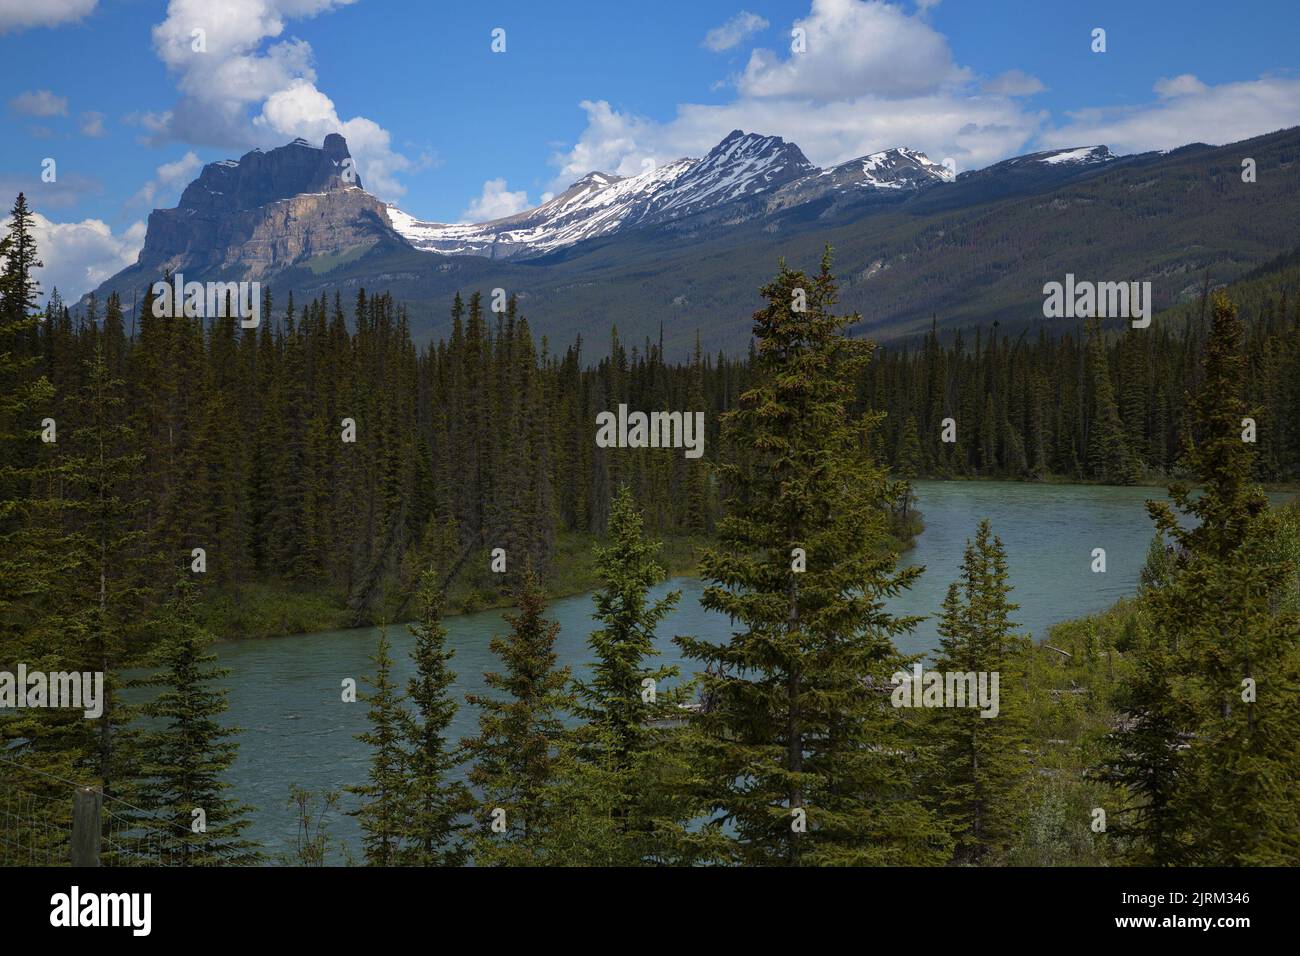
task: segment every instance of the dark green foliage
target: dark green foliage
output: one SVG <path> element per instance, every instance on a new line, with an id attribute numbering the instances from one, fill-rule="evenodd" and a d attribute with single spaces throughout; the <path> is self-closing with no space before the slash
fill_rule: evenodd
<path id="1" fill-rule="evenodd" d="M 685 654 L 701 664 L 704 711 L 694 721 L 698 788 L 709 812 L 702 839 L 730 828 L 726 858 L 739 863 L 811 865 L 939 862 L 945 855 L 945 838 L 929 814 L 912 796 L 904 722 L 879 692 L 901 661 L 891 641 L 915 623 L 885 612 L 883 600 L 909 585 L 920 569 L 898 570 L 886 543 L 887 511 L 897 492 L 866 450 L 879 415 L 852 416 L 848 404 L 871 347 L 845 337 L 843 329 L 857 317 L 833 315 L 835 293 L 828 250 L 815 277 L 784 268 L 762 291 L 769 304 L 753 316 L 758 348 L 751 385 L 724 419 L 724 435 L 745 454 L 719 468 L 728 496 L 726 513 L 718 526 L 719 545 L 701 558 L 702 574 L 710 581 L 701 603 L 730 617 L 736 628 L 730 643 L 718 645 L 691 638 L 677 638 Z M 791 563 L 795 547 L 806 551 L 807 571 L 798 572 Z"/>
<path id="2" fill-rule="evenodd" d="M 1128 803 L 1118 815 L 1135 860 L 1157 864 L 1280 865 L 1300 860 L 1300 695 L 1300 618 L 1284 603 L 1295 569 L 1279 546 L 1281 524 L 1253 479 L 1257 449 L 1245 438 L 1246 419 L 1258 416 L 1244 398 L 1243 326 L 1228 296 L 1216 294 L 1203 355 L 1203 377 L 1195 394 L 1189 397 L 1190 419 L 1182 456 L 1184 468 L 1202 485 L 1199 494 L 1181 482 L 1169 487 L 1173 506 L 1152 502 L 1147 506 L 1161 536 L 1174 548 L 1143 581 L 1148 625 L 1133 637 L 1137 675 L 1118 696 L 1129 718 L 1114 735 L 1106 773 L 1128 790 Z"/>
<path id="3" fill-rule="evenodd" d="M 399 856 L 401 863 L 415 865 L 462 865 L 469 854 L 461 839 L 475 802 L 465 785 L 449 777 L 459 763 L 447 733 L 458 706 L 450 691 L 457 675 L 449 667 L 454 652 L 445 648 L 446 630 L 442 624 L 443 596 L 434 571 L 428 571 L 421 582 L 419 620 L 409 626 L 416 642 L 412 657 L 416 672 L 408 684 L 408 698 L 413 711 L 403 714 L 402 725 L 409 749 L 405 784 L 408 789 L 408 813 L 404 847 Z"/>
<path id="4" fill-rule="evenodd" d="M 1021 822 L 1029 765 L 1022 658 L 1026 650 L 1013 634 L 1010 616 L 1019 606 L 1010 602 L 1005 550 L 986 520 L 980 522 L 974 542 L 968 541 L 959 580 L 949 586 L 939 624 L 940 646 L 931 667 L 942 672 L 999 674 L 998 713 L 990 718 L 969 707 L 942 707 L 931 712 L 930 728 L 935 743 L 931 798 L 946 827 L 954 838 L 954 863 L 994 863 L 1004 860 Z"/>
<path id="5" fill-rule="evenodd" d="M 357 735 L 358 739 L 369 746 L 372 751 L 367 783 L 347 789 L 364 800 L 360 808 L 351 812 L 360 820 L 366 864 L 377 866 L 391 866 L 397 862 L 402 840 L 406 833 L 407 795 L 405 771 L 407 760 L 402 731 L 403 713 L 400 692 L 391 675 L 392 661 L 389 642 L 385 630 L 381 628 L 373 661 L 376 669 L 374 677 L 367 679 L 373 690 L 362 697 L 368 704 L 369 730 Z"/>
<path id="6" fill-rule="evenodd" d="M 509 635 L 493 637 L 490 648 L 502 661 L 504 671 L 485 674 L 486 684 L 500 696 L 467 695 L 468 702 L 480 708 L 479 734 L 461 742 L 466 754 L 475 761 L 468 777 L 482 799 L 477 816 L 481 823 L 474 856 L 479 863 L 538 863 L 539 847 L 552 816 L 569 812 L 570 808 L 549 802 L 547 788 L 555 779 L 556 746 L 563 731 L 561 715 L 575 706 L 568 689 L 569 669 L 557 669 L 554 646 L 559 626 L 544 617 L 545 599 L 534 571 L 527 569 L 517 595 L 518 613 L 505 617 L 511 628 Z M 492 829 L 496 810 L 504 811 L 504 830 L 495 833 Z"/>
<path id="7" fill-rule="evenodd" d="M 1048 328 L 1006 336 L 995 327 L 944 339 L 932 328 L 918 348 L 879 348 L 859 390 L 859 403 L 887 412 L 880 445 L 901 477 L 919 460 L 918 476 L 943 478 L 964 475 L 1038 480 L 1051 476 L 1123 484 L 1151 475 L 1181 477 L 1177 462 L 1188 421 L 1180 396 L 1199 387 L 1199 358 L 1209 330 L 1207 296 L 1156 315 L 1148 329 Z M 1257 412 L 1258 439 L 1253 474 L 1259 480 L 1280 481 L 1300 476 L 1300 400 L 1300 254 L 1280 258 L 1229 289 L 1245 320 L 1243 347 L 1247 357 L 1240 370 L 1243 393 Z M 957 443 L 941 442 L 941 419 L 951 416 L 957 423 Z M 916 419 L 919 456 L 911 444 L 912 419 Z"/>
<path id="8" fill-rule="evenodd" d="M 224 778 L 237 755 L 236 729 L 222 726 L 218 718 L 227 711 L 226 692 L 212 686 L 231 671 L 212 666 L 217 657 L 208 650 L 213 638 L 194 621 L 194 590 L 183 578 L 159 623 L 163 637 L 154 654 L 159 671 L 139 684 L 162 688 L 156 699 L 142 707 L 142 713 L 163 725 L 160 730 L 143 733 L 140 747 L 142 756 L 132 800 L 148 813 L 139 818 L 148 845 L 157 850 L 156 862 L 163 865 L 223 865 L 252 864 L 262 861 L 255 844 L 243 838 L 250 809 L 229 799 Z"/>

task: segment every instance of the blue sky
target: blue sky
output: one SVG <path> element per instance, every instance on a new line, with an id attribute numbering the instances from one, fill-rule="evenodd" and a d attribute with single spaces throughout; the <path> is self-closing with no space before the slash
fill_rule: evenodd
<path id="1" fill-rule="evenodd" d="M 1221 143 L 1300 123 L 1300 3 L 1276 0 L 1235 5 L 1187 0 L 1096 2 L 1008 0 L 796 0 L 662 0 L 646 4 L 360 0 L 34 0 L 0 5 L 0 61 L 4 79 L 0 118 L 0 188 L 6 200 L 23 188 L 40 214 L 46 283 L 73 295 L 135 259 L 150 208 L 170 206 L 203 163 L 339 129 L 348 138 L 367 188 L 418 217 L 443 221 L 490 218 L 533 205 L 593 168 L 630 174 L 646 163 L 702 154 L 732 128 L 784 136 L 823 166 L 894 145 L 911 145 L 966 169 L 1039 148 L 1105 143 L 1119 153 L 1168 148 L 1193 140 Z M 40 181 L 45 158 L 56 160 L 57 182 Z M 805 30 L 805 52 L 791 52 L 793 27 Z M 505 53 L 492 52 L 492 29 L 505 29 Z M 1106 30 L 1106 52 L 1091 51 L 1095 27 Z M 193 50 L 193 28 L 203 27 L 206 50 Z"/>

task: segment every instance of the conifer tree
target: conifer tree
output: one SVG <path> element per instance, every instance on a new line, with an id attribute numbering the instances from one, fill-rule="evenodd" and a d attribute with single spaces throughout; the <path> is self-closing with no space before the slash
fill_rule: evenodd
<path id="1" fill-rule="evenodd" d="M 710 809 L 702 839 L 728 828 L 733 835 L 729 859 L 749 864 L 901 863 L 940 862 L 945 839 L 913 792 L 898 715 L 870 686 L 884 686 L 899 660 L 891 639 L 915 624 L 886 612 L 883 600 L 911 584 L 920 570 L 895 571 L 895 557 L 885 545 L 888 502 L 896 496 L 882 469 L 863 452 L 880 416 L 851 417 L 848 408 L 855 381 L 869 357 L 871 346 L 843 335 L 856 316 L 834 316 L 835 289 L 828 250 L 815 277 L 785 268 L 761 291 L 769 304 L 754 314 L 757 349 L 752 382 L 722 424 L 732 443 L 753 449 L 746 468 L 724 462 L 720 471 L 730 493 L 717 547 L 704 552 L 700 568 L 709 582 L 701 604 L 730 617 L 737 629 L 726 645 L 678 637 L 685 655 L 702 664 L 705 712 L 691 722 L 697 738 L 700 793 Z M 806 572 L 794 561 L 796 547 L 805 555 Z"/>
<path id="2" fill-rule="evenodd" d="M 141 714 L 162 725 L 161 729 L 143 734 L 141 779 L 133 792 L 133 799 L 145 813 L 136 822 L 146 830 L 145 842 L 158 849 L 162 865 L 235 865 L 259 863 L 262 858 L 256 844 L 242 836 L 249 825 L 249 807 L 238 804 L 227 795 L 229 785 L 224 779 L 237 755 L 237 728 L 223 727 L 218 718 L 228 709 L 227 693 L 212 686 L 232 671 L 212 666 L 217 658 L 209 649 L 213 639 L 196 621 L 194 589 L 183 577 L 159 621 L 162 639 L 153 659 L 160 670 L 136 685 L 163 688 L 155 699 L 141 708 Z"/>
<path id="3" fill-rule="evenodd" d="M 404 713 L 402 721 L 409 755 L 406 777 L 409 811 L 405 844 L 399 856 L 403 863 L 422 866 L 463 865 L 469 854 L 462 837 L 468 826 L 466 819 L 476 805 L 466 785 L 449 777 L 459 763 L 447 735 L 458 706 L 449 692 L 457 677 L 449 665 L 455 652 L 445 647 L 447 632 L 441 621 L 445 596 L 434 570 L 425 571 L 420 587 L 418 620 L 408 626 L 415 639 L 414 657 L 415 674 L 409 682 L 407 694 L 414 712 Z"/>
<path id="4" fill-rule="evenodd" d="M 1131 709 L 1129 725 L 1113 735 L 1109 776 L 1127 787 L 1131 802 L 1121 811 L 1135 820 L 1127 827 L 1136 860 L 1159 864 L 1274 865 L 1300 860 L 1300 700 L 1294 691 L 1300 677 L 1300 623 L 1294 611 L 1278 608 L 1278 598 L 1294 569 L 1274 552 L 1277 519 L 1253 477 L 1254 445 L 1242 439 L 1245 419 L 1255 417 L 1243 398 L 1242 325 L 1232 302 L 1221 292 L 1214 297 L 1201 387 L 1190 399 L 1191 421 L 1184 438 L 1182 465 L 1203 487 L 1199 495 L 1181 481 L 1169 487 L 1173 506 L 1154 501 L 1147 505 L 1160 534 L 1174 544 L 1173 562 L 1145 593 L 1150 625 L 1135 648 L 1139 675 L 1121 699 Z"/>
<path id="5" fill-rule="evenodd" d="M 7 321 L 14 322 L 36 313 L 39 305 L 39 285 L 34 272 L 44 264 L 38 257 L 35 238 L 33 234 L 34 222 L 24 194 L 20 191 L 11 210 L 6 246 L 0 256 L 3 260 L 3 280 L 0 284 L 0 310 Z"/>
<path id="6" fill-rule="evenodd" d="M 656 558 L 660 546 L 644 537 L 642 519 L 626 486 L 622 486 L 610 507 L 609 546 L 596 548 L 596 570 L 602 586 L 594 597 L 598 627 L 587 640 L 593 656 L 590 680 L 577 684 L 577 713 L 587 724 L 579 736 L 582 759 L 621 781 L 620 799 L 611 810 L 630 858 L 637 861 L 657 851 L 654 818 L 673 815 L 670 788 L 663 785 L 664 760 L 655 759 L 664 737 L 652 724 L 679 715 L 679 694 L 671 693 L 663 684 L 679 674 L 676 666 L 653 666 L 655 630 L 681 597 L 676 590 L 653 602 L 647 592 L 666 575 Z"/>
<path id="7" fill-rule="evenodd" d="M 371 659 L 376 669 L 374 677 L 368 681 L 372 689 L 364 698 L 368 704 L 369 730 L 357 735 L 357 739 L 369 746 L 372 751 L 368 782 L 347 790 L 363 799 L 362 806 L 350 813 L 358 818 L 363 834 L 363 847 L 367 865 L 390 866 L 398 862 L 408 828 L 407 786 L 404 772 L 410 759 L 404 747 L 402 702 L 400 692 L 391 675 L 393 662 L 386 629 L 381 626 L 375 654 Z"/>
<path id="8" fill-rule="evenodd" d="M 930 728 L 936 744 L 934 775 L 929 797 L 954 840 L 954 863 L 998 863 L 1011 845 L 1021 815 L 1023 787 L 1030 769 L 1024 750 L 1029 742 L 1022 688 L 1022 649 L 1013 634 L 1010 616 L 1019 606 L 1010 602 L 1005 550 L 986 519 L 980 522 L 974 542 L 967 541 L 959 580 L 949 585 L 939 625 L 940 645 L 932 667 L 943 673 L 998 675 L 998 708 L 995 716 L 987 717 L 972 705 L 934 709 Z"/>
<path id="9" fill-rule="evenodd" d="M 625 484 L 619 489 L 612 503 L 609 524 L 609 547 L 596 547 L 596 572 L 602 586 L 594 595 L 595 619 L 601 624 L 587 639 L 593 655 L 591 680 L 578 683 L 579 716 L 609 732 L 615 761 L 622 763 L 644 746 L 647 738 L 646 720 L 663 712 L 657 687 L 677 674 L 676 667 L 650 665 L 657 652 L 654 646 L 655 629 L 681 598 L 677 590 L 654 602 L 648 601 L 648 589 L 663 579 L 665 572 L 655 559 L 660 546 L 644 538 L 642 519 Z M 647 680 L 656 689 L 654 706 L 646 701 Z"/>
<path id="10" fill-rule="evenodd" d="M 545 803 L 545 788 L 553 780 L 555 749 L 563 731 L 562 714 L 573 708 L 568 669 L 556 669 L 555 642 L 560 626 L 544 617 L 545 597 L 531 567 L 524 572 L 517 596 L 518 614 L 505 616 L 511 630 L 506 637 L 493 637 L 490 648 L 504 664 L 504 671 L 485 674 L 486 685 L 503 696 L 467 695 L 468 702 L 480 710 L 478 734 L 461 742 L 468 756 L 475 761 L 468 778 L 481 794 L 482 833 L 476 843 L 475 858 L 479 863 L 535 861 L 551 812 L 564 812 Z M 490 826 L 501 817 L 496 811 L 504 812 L 504 830 L 493 831 Z"/>

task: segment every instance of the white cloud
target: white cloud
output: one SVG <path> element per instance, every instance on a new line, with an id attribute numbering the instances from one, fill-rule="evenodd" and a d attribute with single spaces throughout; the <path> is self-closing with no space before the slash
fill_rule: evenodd
<path id="1" fill-rule="evenodd" d="M 44 266 L 36 274 L 44 297 L 57 287 L 64 301 L 71 303 L 122 269 L 134 263 L 143 244 L 146 229 L 144 221 L 136 221 L 122 233 L 115 235 L 107 224 L 97 219 L 63 223 L 53 222 L 40 213 L 33 213 L 33 234 Z"/>
<path id="2" fill-rule="evenodd" d="M 299 80 L 268 96 L 261 113 L 252 121 L 255 128 L 270 134 L 269 140 L 277 145 L 299 136 L 320 144 L 331 131 L 342 134 L 347 141 L 350 154 L 355 158 L 363 187 L 387 200 L 396 199 L 406 192 L 396 177 L 397 173 L 414 171 L 422 165 L 393 150 L 390 133 L 369 118 L 357 117 L 344 121 L 340 119 L 331 100 L 308 81 Z"/>
<path id="3" fill-rule="evenodd" d="M 496 178 L 485 182 L 480 196 L 472 201 L 462 215 L 463 220 L 471 222 L 485 222 L 509 216 L 529 208 L 529 202 L 525 191 L 508 192 L 505 178 Z"/>
<path id="4" fill-rule="evenodd" d="M 79 119 L 79 130 L 85 136 L 93 138 L 99 138 L 106 135 L 103 123 L 105 117 L 103 113 L 94 111 L 82 112 Z"/>
<path id="5" fill-rule="evenodd" d="M 765 49 L 755 49 L 737 85 L 742 95 L 752 97 L 796 96 L 824 102 L 865 95 L 889 97 L 918 95 L 968 81 L 970 72 L 955 65 L 947 40 L 922 20 L 886 3 L 857 0 L 814 0 L 808 17 L 795 21 L 795 28 L 805 31 L 806 52 L 795 52 L 788 47 L 780 53 Z"/>
<path id="6" fill-rule="evenodd" d="M 1194 94 L 1200 94 L 1206 92 L 1208 87 L 1193 74 L 1182 74 L 1172 78 L 1163 78 L 1157 81 L 1153 89 L 1160 97 L 1171 97 Z"/>
<path id="7" fill-rule="evenodd" d="M 51 27 L 66 23 L 77 22 L 87 16 L 95 9 L 97 0 L 0 0 L 0 34 L 19 31 L 33 27 Z"/>
<path id="8" fill-rule="evenodd" d="M 48 90 L 24 91 L 13 97 L 8 101 L 11 109 L 23 115 L 46 117 L 53 116 L 67 116 L 68 102 L 66 97 L 58 96 Z"/>
<path id="9" fill-rule="evenodd" d="M 725 23 L 708 31 L 702 45 L 713 51 L 720 52 L 733 48 L 753 34 L 768 28 L 769 22 L 762 17 L 747 11 L 741 11 Z"/>
<path id="10" fill-rule="evenodd" d="M 937 160 L 952 156 L 961 170 L 985 165 L 1024 149 L 1047 119 L 1045 112 L 1027 110 L 1015 99 L 1038 81 L 1016 70 L 1001 77 L 1001 89 L 978 89 L 971 71 L 956 63 L 946 39 L 918 15 L 876 0 L 813 0 L 808 17 L 794 22 L 806 31 L 807 52 L 755 50 L 737 83 L 737 98 L 723 105 L 679 104 L 675 116 L 664 122 L 613 109 L 605 100 L 593 99 L 581 102 L 588 124 L 572 147 L 551 157 L 557 173 L 549 188 L 560 189 L 594 169 L 626 175 L 640 172 L 647 157 L 660 164 L 685 156 L 701 156 L 733 129 L 779 135 L 798 144 L 812 162 L 825 166 L 899 144 L 921 149 Z"/>
<path id="11" fill-rule="evenodd" d="M 1012 69 L 981 83 L 980 87 L 983 92 L 995 95 L 1010 96 L 1027 96 L 1045 91 L 1046 87 L 1040 80 L 1035 77 L 1017 69 Z"/>
<path id="12" fill-rule="evenodd" d="M 152 28 L 155 51 L 176 77 L 182 99 L 168 112 L 135 116 L 136 121 L 153 132 L 155 141 L 170 140 L 240 149 L 277 146 L 299 136 L 319 144 L 327 133 L 340 132 L 347 140 L 364 185 L 384 198 L 395 199 L 405 192 L 395 176 L 420 166 L 392 148 L 390 133 L 365 116 L 341 120 L 330 97 L 317 88 L 311 46 L 303 40 L 282 37 L 289 19 L 309 17 L 350 4 L 354 0 L 224 0 L 219 5 L 208 0 L 169 0 L 166 20 Z M 194 29 L 201 29 L 204 52 L 195 52 Z"/>
<path id="13" fill-rule="evenodd" d="M 1042 144 L 1050 147 L 1103 144 L 1120 153 L 1172 149 L 1195 141 L 1223 145 L 1300 123 L 1300 78 L 1266 76 L 1252 81 L 1233 82 L 1209 86 L 1190 74 L 1162 80 L 1154 84 L 1158 99 L 1136 107 L 1090 109 L 1069 113 L 1069 123 L 1043 133 Z"/>
<path id="14" fill-rule="evenodd" d="M 127 201 L 127 206 L 141 205 L 149 209 L 169 206 L 178 198 L 180 193 L 202 168 L 203 163 L 193 151 L 188 151 L 184 156 L 175 161 L 158 166 L 154 177 L 144 184 L 139 191 Z"/>

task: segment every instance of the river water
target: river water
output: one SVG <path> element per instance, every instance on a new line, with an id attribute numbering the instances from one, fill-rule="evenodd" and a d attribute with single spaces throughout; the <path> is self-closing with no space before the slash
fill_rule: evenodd
<path id="1" fill-rule="evenodd" d="M 985 516 L 1006 546 L 1013 600 L 1022 605 L 1014 620 L 1039 639 L 1051 624 L 1104 609 L 1121 597 L 1134 592 L 1153 532 L 1143 501 L 1163 497 L 1163 489 L 992 482 L 917 482 L 916 495 L 927 526 L 902 562 L 926 567 L 916 587 L 890 604 L 895 613 L 932 615 L 910 635 L 895 642 L 904 653 L 928 652 L 937 645 L 935 618 L 948 585 L 956 576 L 965 543 Z M 313 791 L 338 790 L 365 780 L 369 750 L 354 737 L 366 728 L 366 704 L 341 702 L 341 681 L 372 674 L 376 630 L 364 628 L 221 644 L 217 648 L 223 666 L 231 668 L 229 720 L 242 728 L 239 756 L 231 774 L 235 797 L 257 808 L 251 833 L 273 858 L 287 852 L 295 830 L 295 813 L 287 807 L 291 783 Z M 455 649 L 456 697 L 463 702 L 452 728 L 457 737 L 476 731 L 476 713 L 462 701 L 466 693 L 485 692 L 482 674 L 499 666 L 487 645 L 491 637 L 506 630 L 499 610 L 446 619 L 449 646 Z M 726 619 L 699 608 L 700 581 L 681 577 L 659 587 L 654 593 L 681 590 L 679 606 L 662 624 L 657 640 L 666 663 L 681 663 L 671 636 L 688 633 L 722 642 L 729 634 Z M 560 662 L 580 669 L 587 658 L 586 639 L 592 628 L 590 595 L 559 599 L 549 606 L 549 616 L 562 625 L 556 648 Z M 397 681 L 403 689 L 412 672 L 408 654 L 414 642 L 405 626 L 389 627 Z M 360 832 L 351 816 L 333 815 L 331 833 L 356 849 Z M 1091 572 L 1094 548 L 1106 549 L 1106 573 Z M 341 810 L 356 806 L 351 795 L 343 795 Z"/>

